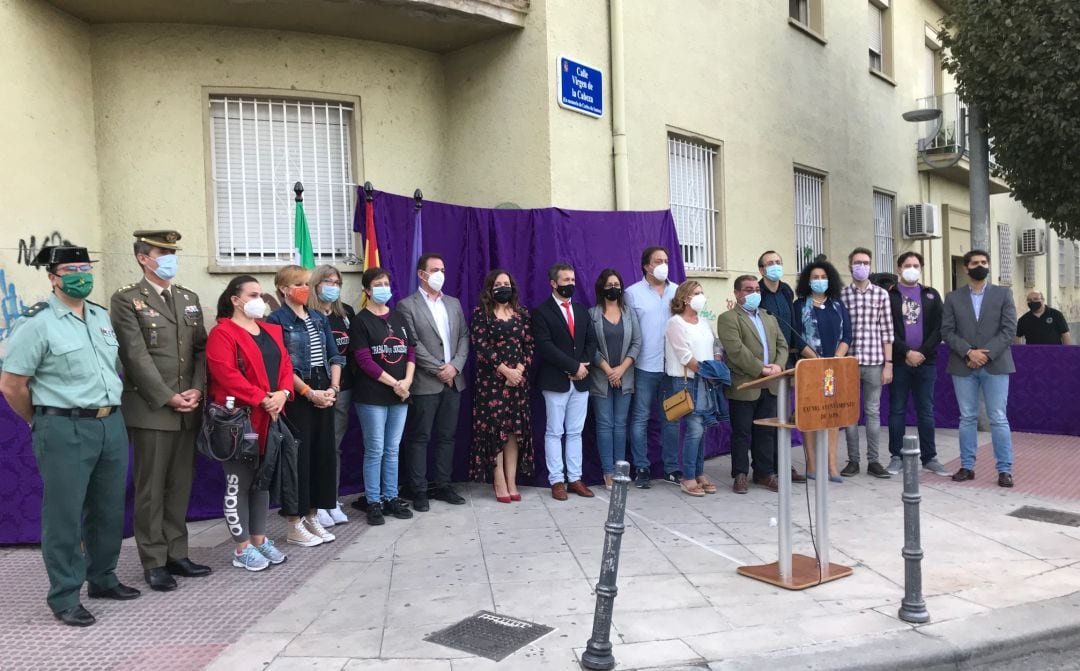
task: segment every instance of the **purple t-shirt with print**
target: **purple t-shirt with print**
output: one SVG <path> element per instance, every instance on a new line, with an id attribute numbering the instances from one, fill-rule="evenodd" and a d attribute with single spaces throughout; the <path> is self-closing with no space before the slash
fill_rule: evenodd
<path id="1" fill-rule="evenodd" d="M 923 339 L 922 312 L 920 293 L 922 289 L 922 285 L 908 287 L 898 283 L 897 287 L 902 297 L 901 314 L 905 330 L 905 342 L 910 349 L 916 350 L 921 347 Z"/>

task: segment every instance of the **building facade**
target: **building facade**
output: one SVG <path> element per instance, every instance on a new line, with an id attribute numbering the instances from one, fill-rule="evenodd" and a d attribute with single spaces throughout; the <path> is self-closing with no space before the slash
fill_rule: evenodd
<path id="1" fill-rule="evenodd" d="M 137 275 L 129 231 L 140 228 L 174 228 L 184 233 L 180 280 L 211 303 L 230 275 L 249 271 L 268 281 L 291 248 L 293 182 L 302 181 L 313 242 L 318 258 L 351 270 L 363 245 L 351 229 L 356 186 L 369 179 L 378 189 L 467 205 L 601 209 L 673 209 L 689 273 L 703 280 L 714 312 L 722 310 L 735 276 L 756 272 L 756 258 L 766 248 L 781 251 L 790 282 L 804 260 L 824 253 L 845 272 L 847 252 L 856 245 L 876 249 L 880 270 L 890 270 L 897 253 L 916 248 L 927 260 L 926 281 L 945 291 L 963 282 L 957 259 L 971 247 L 967 160 L 943 170 L 930 170 L 915 147 L 929 125 L 904 122 L 901 113 L 930 105 L 944 110 L 942 125 L 926 145 L 932 161 L 945 161 L 962 145 L 961 111 L 935 35 L 942 10 L 933 0 L 680 0 L 658 3 L 629 0 L 348 0 L 259 0 L 237 4 L 205 0 L 10 0 L 0 5 L 0 62 L 11 107 L 0 123 L 0 142 L 8 151 L 0 175 L 7 192 L 7 241 L 0 245 L 1 337 L 20 309 L 45 296 L 44 279 L 27 265 L 38 247 L 65 240 L 87 246 L 101 259 L 94 299 L 100 301 Z M 1080 321 L 1080 247 L 1056 236 L 1009 197 L 1007 185 L 994 180 L 990 224 L 995 283 L 1012 286 L 1019 307 L 1028 288 L 1037 288 L 1075 324 Z M 558 105 L 560 57 L 601 70 L 599 118 Z M 344 295 L 358 296 L 360 282 L 350 273 Z M 1019 255 L 1021 240 L 1040 255 Z"/>

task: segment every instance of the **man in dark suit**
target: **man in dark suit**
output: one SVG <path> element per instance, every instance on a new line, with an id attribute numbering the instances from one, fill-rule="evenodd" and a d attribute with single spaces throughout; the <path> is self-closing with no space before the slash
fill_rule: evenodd
<path id="1" fill-rule="evenodd" d="M 1010 428 L 1006 413 L 1010 375 L 1015 369 L 1011 353 L 1011 346 L 1016 330 L 1016 312 L 1011 290 L 989 284 L 989 254 L 982 250 L 971 250 L 964 255 L 963 262 L 970 280 L 968 285 L 950 292 L 945 301 L 941 335 L 951 350 L 947 369 L 952 378 L 960 412 L 959 437 L 962 467 L 953 475 L 953 481 L 973 480 L 977 445 L 977 422 L 980 391 L 983 397 L 991 426 L 991 434 L 1000 487 L 1013 487 L 1012 469 L 1013 455 Z"/>
<path id="2" fill-rule="evenodd" d="M 553 499 L 566 500 L 568 490 L 586 498 L 594 495 L 581 480 L 582 456 L 581 436 L 588 408 L 588 367 L 597 349 L 597 337 L 586 307 L 571 300 L 575 289 L 575 271 L 569 264 L 557 263 L 549 269 L 549 282 L 553 292 L 550 298 L 532 309 L 532 327 L 538 363 L 537 386 L 542 390 L 546 411 L 545 455 Z M 565 475 L 562 439 L 565 433 L 566 440 Z"/>
<path id="3" fill-rule="evenodd" d="M 939 292 L 920 283 L 923 258 L 917 251 L 907 251 L 899 256 L 897 261 L 898 283 L 889 290 L 889 295 L 894 329 L 893 358 L 894 377 L 890 387 L 889 438 L 890 462 L 887 469 L 890 474 L 899 474 L 902 470 L 901 448 L 906 428 L 906 414 L 909 397 L 913 399 L 916 410 L 921 459 L 924 470 L 946 477 L 949 473 L 936 457 L 933 397 L 936 377 L 936 357 L 941 338 L 943 305 Z"/>
<path id="4" fill-rule="evenodd" d="M 405 318 L 416 338 L 416 375 L 410 388 L 411 402 L 408 419 L 408 433 L 402 454 L 407 486 L 413 491 L 413 509 L 423 512 L 429 510 L 427 468 L 428 457 L 427 450 L 433 427 L 436 435 L 434 486 L 430 494 L 432 498 L 456 505 L 464 504 L 466 500 L 454 491 L 451 484 L 455 439 L 459 416 L 460 396 L 466 385 L 462 373 L 469 350 L 469 333 L 459 300 L 442 292 L 445 276 L 445 263 L 438 254 L 424 254 L 418 262 L 419 289 L 398 303 L 396 308 Z"/>

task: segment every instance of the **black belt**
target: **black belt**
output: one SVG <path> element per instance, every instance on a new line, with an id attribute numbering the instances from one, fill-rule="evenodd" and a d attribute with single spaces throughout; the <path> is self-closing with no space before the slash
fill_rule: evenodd
<path id="1" fill-rule="evenodd" d="M 103 418 L 108 416 L 117 410 L 118 406 L 113 406 L 98 408 L 63 408 L 47 406 L 35 406 L 35 411 L 42 414 L 49 415 L 85 418 Z"/>

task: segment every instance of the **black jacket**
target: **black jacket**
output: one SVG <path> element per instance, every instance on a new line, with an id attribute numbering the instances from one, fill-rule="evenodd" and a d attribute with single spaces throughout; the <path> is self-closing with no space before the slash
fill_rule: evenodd
<path id="1" fill-rule="evenodd" d="M 280 504 L 283 510 L 289 512 L 298 511 L 298 484 L 297 455 L 300 444 L 295 437 L 296 429 L 281 415 L 277 420 L 270 423 L 267 435 L 266 448 L 255 482 L 256 488 L 261 491 L 269 491 L 271 504 Z"/>
<path id="2" fill-rule="evenodd" d="M 536 386 L 543 391 L 565 392 L 570 390 L 570 376 L 576 373 L 580 363 L 591 364 L 598 345 L 596 333 L 587 308 L 576 302 L 572 302 L 575 332 L 572 339 L 563 311 L 550 297 L 531 311 L 532 330 L 537 358 Z M 573 382 L 577 391 L 587 391 L 590 384 L 589 376 Z"/>
<path id="3" fill-rule="evenodd" d="M 922 314 L 923 340 L 918 350 L 927 358 L 924 364 L 935 364 L 939 345 L 942 341 L 941 329 L 943 313 L 943 303 L 939 292 L 931 287 L 921 286 L 920 301 Z M 896 285 L 889 292 L 894 330 L 893 361 L 895 367 L 906 365 L 905 358 L 911 348 L 907 345 L 905 326 L 902 313 L 903 297 Z"/>

